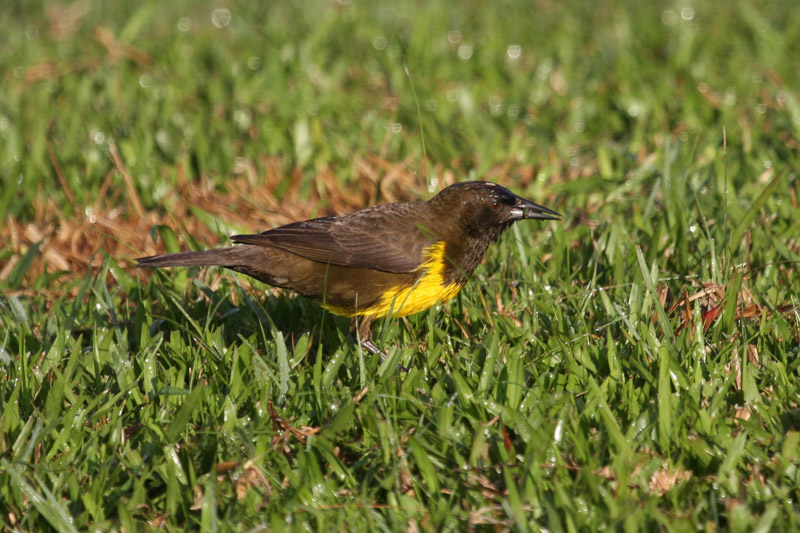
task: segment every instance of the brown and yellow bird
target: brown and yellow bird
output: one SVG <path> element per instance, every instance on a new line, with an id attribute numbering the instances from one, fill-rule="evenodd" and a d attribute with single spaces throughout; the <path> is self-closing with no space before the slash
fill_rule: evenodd
<path id="1" fill-rule="evenodd" d="M 251 276 L 272 286 L 288 289 L 318 302 L 333 313 L 353 318 L 351 330 L 365 349 L 375 354 L 385 355 L 372 341 L 372 322 L 381 317 L 411 315 L 451 299 L 460 291 L 482 259 L 488 247 L 515 221 L 525 219 L 558 220 L 562 216 L 552 210 L 520 197 L 494 183 L 475 181 L 459 183 L 448 187 L 426 202 L 405 202 L 379 205 L 341 216 L 333 216 L 292 223 L 255 235 L 236 235 L 231 238 L 238 246 L 212 250 L 159 255 L 137 259 L 140 267 L 220 266 Z"/>

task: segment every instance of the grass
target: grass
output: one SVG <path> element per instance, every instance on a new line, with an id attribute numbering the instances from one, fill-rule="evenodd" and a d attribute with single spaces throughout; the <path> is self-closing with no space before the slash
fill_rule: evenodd
<path id="1" fill-rule="evenodd" d="M 377 530 L 511 529 L 516 530 L 794 530 L 800 528 L 800 363 L 798 158 L 800 24 L 789 3 L 773 1 L 722 4 L 587 2 L 418 3 L 393 5 L 321 1 L 206 5 L 192 2 L 113 4 L 91 1 L 79 3 L 14 2 L 2 12 L 0 131 L 0 381 L 0 524 L 14 530 L 262 529 Z M 464 179 L 493 180 L 568 215 L 563 223 L 522 223 L 506 234 L 453 303 L 403 320 L 385 320 L 375 331 L 390 357 L 383 363 L 356 348 L 345 320 L 328 315 L 314 304 L 217 271 L 177 270 L 146 277 L 132 267 L 132 258 L 155 251 L 218 246 L 231 234 L 394 199 L 427 198 L 436 185 Z"/>

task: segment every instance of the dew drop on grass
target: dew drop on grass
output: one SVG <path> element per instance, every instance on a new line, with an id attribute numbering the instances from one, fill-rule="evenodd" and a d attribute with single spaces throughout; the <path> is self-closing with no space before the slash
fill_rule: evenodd
<path id="1" fill-rule="evenodd" d="M 678 15 L 676 11 L 668 9 L 664 11 L 663 10 L 661 19 L 662 23 L 667 26 L 674 26 L 678 21 Z"/>
<path id="2" fill-rule="evenodd" d="M 318 483 L 312 486 L 312 491 L 313 497 L 310 499 L 314 502 L 321 503 L 318 497 L 324 495 L 325 489 L 324 485 L 322 483 Z"/>
<path id="3" fill-rule="evenodd" d="M 231 18 L 231 13 L 229 9 L 224 8 L 215 9 L 212 13 L 212 23 L 218 28 L 223 28 L 229 25 Z"/>
<path id="4" fill-rule="evenodd" d="M 387 40 L 384 36 L 380 35 L 380 36 L 375 37 L 372 42 L 373 46 L 376 50 L 383 50 L 386 48 L 387 44 Z"/>
<path id="5" fill-rule="evenodd" d="M 557 444 L 561 442 L 563 438 L 563 427 L 564 423 L 563 419 L 559 419 L 554 432 L 554 442 Z"/>
<path id="6" fill-rule="evenodd" d="M 547 58 L 541 62 L 536 71 L 536 76 L 541 80 L 547 80 L 552 72 L 554 66 L 554 62 L 551 58 Z"/>
<path id="7" fill-rule="evenodd" d="M 183 17 L 178 20 L 177 25 L 178 30 L 182 32 L 188 32 L 191 28 L 192 23 L 191 18 L 187 17 Z"/>
<path id="8" fill-rule="evenodd" d="M 244 129 L 250 126 L 251 122 L 251 116 L 249 110 L 235 110 L 233 116 L 234 120 L 240 127 Z"/>
<path id="9" fill-rule="evenodd" d="M 155 139 L 160 148 L 166 152 L 170 152 L 172 147 L 172 141 L 169 132 L 163 129 L 159 129 L 155 135 Z"/>
<path id="10" fill-rule="evenodd" d="M 492 96 L 489 100 L 489 106 L 490 114 L 494 116 L 498 116 L 503 113 L 504 104 L 501 98 L 496 96 Z"/>
<path id="11" fill-rule="evenodd" d="M 92 129 L 94 130 L 90 130 L 90 137 L 96 144 L 101 145 L 104 143 L 105 139 L 105 135 L 102 131 L 96 130 Z"/>
<path id="12" fill-rule="evenodd" d="M 509 58 L 513 60 L 519 59 L 521 55 L 521 46 L 517 45 L 508 45 L 506 52 Z"/>

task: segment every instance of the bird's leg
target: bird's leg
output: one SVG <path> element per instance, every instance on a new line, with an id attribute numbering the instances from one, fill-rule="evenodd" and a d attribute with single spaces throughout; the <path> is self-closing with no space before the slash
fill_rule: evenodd
<path id="1" fill-rule="evenodd" d="M 372 325 L 375 319 L 375 316 L 367 316 L 358 321 L 358 317 L 353 317 L 351 324 L 351 333 L 359 339 L 361 346 L 373 355 L 379 355 L 382 363 L 387 358 L 387 354 L 375 345 L 372 341 Z M 402 372 L 408 372 L 408 369 L 398 364 L 398 369 Z"/>
<path id="2" fill-rule="evenodd" d="M 375 316 L 365 316 L 363 317 L 353 316 L 350 329 L 351 333 L 358 341 L 362 347 L 374 355 L 380 355 L 382 361 L 386 359 L 386 354 L 375 345 L 372 341 L 372 325 L 375 319 Z"/>
<path id="3" fill-rule="evenodd" d="M 367 339 L 361 341 L 361 345 L 370 352 L 375 355 L 379 355 L 382 363 L 384 362 L 388 355 L 375 345 L 371 340 Z M 409 368 L 398 364 L 397 368 L 400 372 L 405 373 L 409 373 Z"/>
<path id="4" fill-rule="evenodd" d="M 362 338 L 361 344 L 366 350 L 375 355 L 379 355 L 382 362 L 386 359 L 387 356 L 388 355 L 381 350 L 370 340 L 363 340 Z"/>
<path id="5" fill-rule="evenodd" d="M 375 316 L 367 316 L 359 317 L 357 316 L 352 318 L 351 327 L 351 334 L 358 339 L 362 347 L 372 354 L 380 356 L 382 363 L 388 355 L 375 345 L 372 341 L 372 325 L 375 320 Z"/>

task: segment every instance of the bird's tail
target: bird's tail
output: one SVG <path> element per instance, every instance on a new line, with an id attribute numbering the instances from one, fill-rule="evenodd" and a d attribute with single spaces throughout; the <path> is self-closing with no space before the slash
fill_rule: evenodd
<path id="1" fill-rule="evenodd" d="M 231 267 L 236 265 L 242 261 L 237 261 L 236 255 L 237 247 L 231 247 L 212 250 L 184 252 L 143 257 L 137 259 L 137 267 L 156 268 L 166 267 L 213 266 Z"/>

